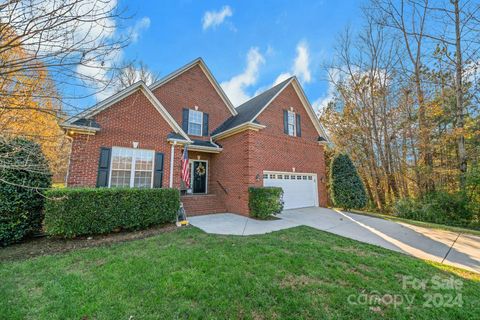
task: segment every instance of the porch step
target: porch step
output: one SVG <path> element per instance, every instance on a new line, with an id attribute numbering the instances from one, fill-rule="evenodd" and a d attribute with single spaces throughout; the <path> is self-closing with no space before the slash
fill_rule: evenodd
<path id="1" fill-rule="evenodd" d="M 187 216 L 192 216 L 205 214 L 218 213 L 222 213 L 227 212 L 224 203 L 214 194 L 207 194 L 205 195 L 189 195 L 181 196 L 181 200 L 183 204 Z"/>

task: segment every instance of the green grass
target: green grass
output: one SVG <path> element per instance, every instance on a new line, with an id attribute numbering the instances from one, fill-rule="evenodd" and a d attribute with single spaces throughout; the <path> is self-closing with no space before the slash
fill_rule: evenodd
<path id="1" fill-rule="evenodd" d="M 439 229 L 459 233 L 470 234 L 480 236 L 480 230 L 471 229 L 467 228 L 457 227 L 434 223 L 402 218 L 391 215 L 372 212 L 363 211 L 359 210 L 353 210 L 353 209 L 349 211 L 352 213 L 369 216 L 381 218 L 387 220 L 402 222 L 410 224 L 417 226 L 428 228 Z M 337 209 L 341 211 L 341 209 Z"/>
<path id="2" fill-rule="evenodd" d="M 29 260 L 4 262 L 0 264 L 0 318 L 19 319 L 111 319 L 170 319 L 273 319 L 277 318 L 304 319 L 367 319 L 371 318 L 418 319 L 475 319 L 480 315 L 480 275 L 416 259 L 377 247 L 344 238 L 306 227 L 299 227 L 265 235 L 248 237 L 208 235 L 192 226 L 149 238 L 109 246 L 78 250 L 65 254 L 38 257 Z M 431 279 L 433 275 L 445 279 L 457 279 L 463 282 L 461 290 L 434 290 L 429 283 L 426 290 L 402 289 L 402 276 L 413 276 L 420 279 Z M 372 295 L 377 293 L 381 295 L 392 294 L 415 296 L 413 304 L 408 306 L 348 304 L 347 296 Z M 434 293 L 442 296 L 462 294 L 463 306 L 426 308 L 424 295 Z"/>

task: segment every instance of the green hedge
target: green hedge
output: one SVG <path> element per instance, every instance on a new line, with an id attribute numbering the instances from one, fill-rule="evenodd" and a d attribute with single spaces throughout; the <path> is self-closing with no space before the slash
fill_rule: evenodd
<path id="1" fill-rule="evenodd" d="M 137 230 L 151 226 L 175 221 L 180 202 L 180 196 L 178 190 L 172 189 L 146 189 L 112 188 L 67 188 L 63 189 L 52 189 L 47 192 L 47 200 L 45 206 L 45 217 L 44 224 L 46 233 L 53 236 L 72 237 L 83 235 L 87 235 L 108 233 L 117 229 L 128 230 Z"/>
<path id="2" fill-rule="evenodd" d="M 438 191 L 427 194 L 421 198 L 416 199 L 412 198 L 404 198 L 397 201 L 394 207 L 394 214 L 399 217 L 421 221 L 430 222 L 454 226 L 466 227 L 478 229 L 480 227 L 478 211 L 476 215 L 474 208 L 466 195 L 460 192 L 456 193 L 450 193 Z"/>
<path id="3" fill-rule="evenodd" d="M 0 157 L 2 164 L 0 167 L 0 177 L 3 179 L 0 182 L 0 246 L 5 246 L 21 240 L 27 236 L 41 231 L 43 216 L 42 214 L 44 202 L 43 192 L 51 186 L 51 175 L 46 158 L 42 152 L 40 145 L 36 143 L 23 138 L 8 139 L 0 138 Z"/>
<path id="4" fill-rule="evenodd" d="M 249 187 L 249 202 L 250 214 L 254 217 L 264 219 L 271 215 L 279 214 L 283 209 L 283 189 L 279 187 Z"/>

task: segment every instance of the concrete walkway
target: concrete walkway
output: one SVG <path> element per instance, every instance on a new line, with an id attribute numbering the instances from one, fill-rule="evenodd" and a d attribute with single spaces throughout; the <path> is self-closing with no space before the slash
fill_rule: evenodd
<path id="1" fill-rule="evenodd" d="M 230 213 L 199 216 L 190 218 L 191 224 L 209 233 L 231 235 L 247 235 L 262 234 L 303 225 L 318 229 L 356 240 L 380 246 L 392 250 L 411 255 L 422 259 L 426 259 L 454 266 L 480 273 L 480 237 L 436 229 L 425 228 L 397 222 L 366 216 L 349 213 L 338 212 L 330 209 L 313 207 L 299 209 L 287 210 L 278 215 L 279 220 L 261 221 Z"/>

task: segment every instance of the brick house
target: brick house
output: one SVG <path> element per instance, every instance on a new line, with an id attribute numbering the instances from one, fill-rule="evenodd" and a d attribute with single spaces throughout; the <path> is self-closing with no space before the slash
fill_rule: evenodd
<path id="1" fill-rule="evenodd" d="M 188 215 L 224 212 L 229 212 L 248 215 L 248 186 L 281 186 L 284 190 L 285 209 L 312 206 L 325 206 L 327 202 L 324 151 L 326 136 L 296 77 L 291 77 L 235 108 L 229 100 L 203 61 L 199 58 L 148 87 L 141 81 L 119 92 L 98 104 L 70 118 L 62 126 L 72 139 L 72 145 L 67 182 L 68 187 L 168 187 L 185 189 L 181 177 L 181 162 L 185 146 L 187 146 L 190 172 L 190 188 L 183 191 L 182 201 Z"/>

